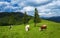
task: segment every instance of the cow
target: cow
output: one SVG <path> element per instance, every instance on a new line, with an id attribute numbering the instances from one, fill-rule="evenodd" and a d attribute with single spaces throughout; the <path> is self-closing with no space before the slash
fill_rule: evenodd
<path id="1" fill-rule="evenodd" d="M 47 29 L 47 25 L 43 24 L 45 25 L 40 26 L 39 31 L 42 30 L 40 31 L 45 30 Z"/>
<path id="2" fill-rule="evenodd" d="M 12 25 L 10 25 L 9 29 L 12 29 Z"/>
<path id="3" fill-rule="evenodd" d="M 26 25 L 25 28 L 26 31 L 29 31 L 30 27 L 29 25 Z"/>

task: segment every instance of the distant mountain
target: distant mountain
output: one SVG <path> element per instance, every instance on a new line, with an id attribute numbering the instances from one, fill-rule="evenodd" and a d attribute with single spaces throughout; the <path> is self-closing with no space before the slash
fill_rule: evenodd
<path id="1" fill-rule="evenodd" d="M 22 12 L 0 12 L 0 18 L 3 17 L 12 15 L 16 16 L 18 14 L 20 17 L 24 15 Z"/>
<path id="2" fill-rule="evenodd" d="M 46 18 L 42 18 L 50 21 L 59 22 L 60 22 L 60 16 L 56 16 L 54 17 Z"/>

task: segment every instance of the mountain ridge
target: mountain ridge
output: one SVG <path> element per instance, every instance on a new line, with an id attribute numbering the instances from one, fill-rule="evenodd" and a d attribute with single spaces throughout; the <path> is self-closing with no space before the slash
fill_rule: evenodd
<path id="1" fill-rule="evenodd" d="M 56 22 L 60 23 L 60 16 L 53 16 L 55 17 L 45 18 L 41 18 L 43 19 Z"/>

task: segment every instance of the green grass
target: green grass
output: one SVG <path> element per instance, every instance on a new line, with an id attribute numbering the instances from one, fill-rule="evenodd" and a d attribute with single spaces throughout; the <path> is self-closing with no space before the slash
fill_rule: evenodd
<path id="1" fill-rule="evenodd" d="M 42 22 L 37 24 L 37 26 L 35 28 L 34 25 L 33 21 L 32 19 L 29 23 L 30 27 L 30 31 L 26 32 L 25 30 L 25 26 L 22 24 L 23 25 L 18 25 L 12 26 L 12 29 L 9 29 L 9 26 L 0 26 L 0 38 L 60 38 L 60 23 L 57 23 L 45 20 L 42 20 Z M 39 31 L 39 26 L 43 25 L 44 24 L 48 25 L 47 26 L 47 30 L 41 31 Z"/>

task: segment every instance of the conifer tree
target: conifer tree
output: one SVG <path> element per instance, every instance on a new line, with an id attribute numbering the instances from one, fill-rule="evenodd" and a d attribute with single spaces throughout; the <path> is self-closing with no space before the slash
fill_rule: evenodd
<path id="1" fill-rule="evenodd" d="M 26 12 L 26 10 L 24 14 L 23 21 L 23 22 L 25 26 L 28 22 L 27 21 L 28 17 Z"/>
<path id="2" fill-rule="evenodd" d="M 34 26 L 36 26 L 36 24 L 40 22 L 40 17 L 39 17 L 37 8 L 35 8 L 34 20 Z"/>

